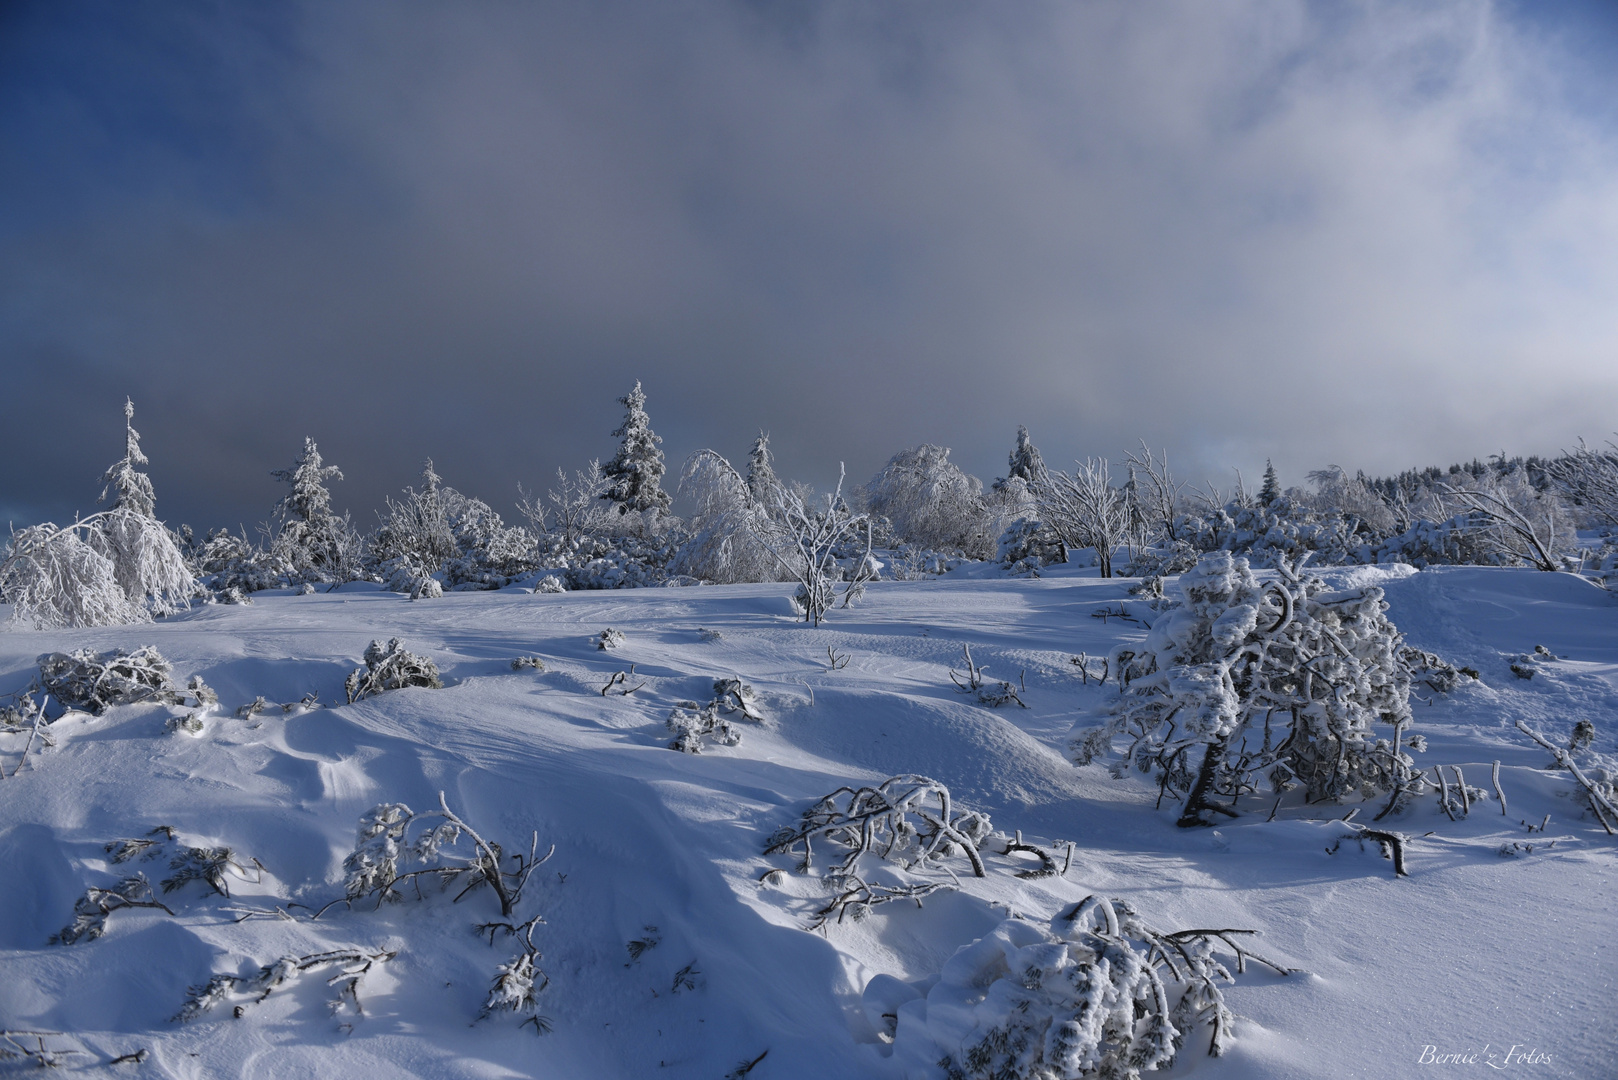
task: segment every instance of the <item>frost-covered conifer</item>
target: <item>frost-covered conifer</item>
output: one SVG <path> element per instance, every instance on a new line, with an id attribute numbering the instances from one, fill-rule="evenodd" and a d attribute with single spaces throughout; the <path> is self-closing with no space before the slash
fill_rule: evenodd
<path id="1" fill-rule="evenodd" d="M 645 408 L 646 396 L 638 379 L 632 391 L 618 401 L 626 407 L 625 421 L 612 435 L 622 438 L 620 450 L 602 469 L 610 485 L 601 497 L 612 503 L 620 514 L 650 510 L 667 511 L 673 501 L 659 486 L 666 469 L 663 452 L 659 449 L 662 439 L 653 432 Z"/>
<path id="2" fill-rule="evenodd" d="M 102 499 L 112 498 L 112 507 L 61 529 L 49 522 L 15 534 L 0 568 L 0 593 L 13 607 L 14 617 L 40 627 L 109 625 L 150 620 L 151 614 L 168 615 L 185 607 L 197 583 L 173 533 L 154 517 L 155 497 L 150 479 L 138 467 L 147 463 L 132 425 L 133 405 L 126 398 L 126 453 L 104 473 Z"/>
<path id="3" fill-rule="evenodd" d="M 1257 497 L 1260 505 L 1268 507 L 1274 505 L 1280 498 L 1282 493 L 1280 487 L 1277 474 L 1271 462 L 1267 459 L 1261 487 Z"/>
<path id="4" fill-rule="evenodd" d="M 155 517 L 155 494 L 149 477 L 139 471 L 138 467 L 150 463 L 140 448 L 138 432 L 132 426 L 134 407 L 131 399 L 126 398 L 124 412 L 126 419 L 126 451 L 124 457 L 107 469 L 102 479 L 104 487 L 101 497 L 103 502 L 107 501 L 109 493 L 114 492 L 111 508 L 129 510 L 148 518 Z"/>
<path id="5" fill-rule="evenodd" d="M 304 451 L 292 468 L 272 471 L 274 478 L 290 484 L 291 490 L 275 507 L 276 532 L 272 545 L 273 551 L 287 561 L 295 575 L 308 580 L 342 580 L 341 569 L 348 560 L 352 529 L 346 518 L 332 513 L 330 493 L 325 482 L 344 478 L 339 468 L 325 465 L 313 438 L 306 438 Z"/>
<path id="6" fill-rule="evenodd" d="M 1019 425 L 1015 447 L 1008 457 L 1009 470 L 1007 476 L 996 480 L 992 486 L 995 491 L 1003 491 L 1012 480 L 1020 479 L 1029 491 L 1036 488 L 1046 479 L 1047 470 L 1039 451 L 1032 443 L 1026 426 Z"/>
<path id="7" fill-rule="evenodd" d="M 782 486 L 773 469 L 773 454 L 770 448 L 768 434 L 761 432 L 750 450 L 746 486 L 754 503 L 760 506 L 767 506 L 772 503 L 775 491 Z"/>

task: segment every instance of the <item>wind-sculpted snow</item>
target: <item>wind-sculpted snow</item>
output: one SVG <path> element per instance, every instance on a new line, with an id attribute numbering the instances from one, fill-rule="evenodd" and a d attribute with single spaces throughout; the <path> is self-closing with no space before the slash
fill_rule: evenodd
<path id="1" fill-rule="evenodd" d="M 752 1061 L 749 1079 L 932 1076 L 946 1052 L 960 1061 L 995 1031 L 1042 1030 L 1007 1011 L 1023 973 L 1006 971 L 994 1002 L 974 1005 L 955 977 L 994 942 L 1027 938 L 1089 896 L 1121 899 L 1161 931 L 1254 930 L 1230 940 L 1299 974 L 1253 969 L 1219 984 L 1230 1018 L 1224 1056 L 1208 1057 L 1210 1027 L 1174 1022 L 1186 1038 L 1169 1076 L 1264 1078 L 1420 1075 L 1421 1055 L 1531 1049 L 1551 1057 L 1524 1074 L 1590 1077 L 1610 1072 L 1610 972 L 1618 968 L 1618 917 L 1608 900 L 1618 847 L 1581 805 L 1574 780 L 1513 726 L 1520 719 L 1562 746 L 1581 717 L 1596 731 L 1579 760 L 1590 774 L 1618 766 L 1618 602 L 1572 576 L 1495 569 L 1363 567 L 1325 570 L 1333 589 L 1380 588 L 1406 641 L 1481 676 L 1411 698 L 1415 767 L 1483 792 L 1452 820 L 1431 793 L 1375 824 L 1406 839 L 1407 879 L 1362 831 L 1381 803 L 1340 821 L 1355 806 L 1249 794 L 1215 828 L 1179 829 L 1153 778 L 1068 761 L 1071 734 L 1100 723 L 1119 691 L 1096 681 L 1100 658 L 1141 641 L 1157 612 L 1117 582 L 1058 567 L 1037 578 L 881 582 L 820 629 L 795 621 L 788 584 L 568 593 L 455 592 L 425 603 L 358 584 L 308 596 L 275 591 L 138 626 L 0 634 L 0 695 L 26 687 L 44 654 L 155 647 L 180 687 L 199 674 L 222 698 L 217 709 L 148 701 L 61 715 L 18 770 L 26 731 L 0 728 L 0 1029 L 35 1031 L 84 1072 L 145 1048 L 150 1076 L 721 1077 Z M 953 815 L 980 814 L 994 831 L 976 841 L 983 877 L 963 858 L 897 861 L 861 855 L 858 896 L 809 931 L 833 900 L 821 848 L 809 873 L 765 845 L 829 793 L 894 777 L 919 777 L 949 790 Z M 503 871 L 556 845 L 505 914 L 480 877 L 472 845 L 461 839 L 453 882 L 425 872 L 345 905 L 345 868 L 361 818 L 390 803 L 434 812 L 442 795 L 456 819 L 499 848 Z M 436 666 L 443 688 L 383 689 L 348 705 L 343 683 L 373 642 L 397 640 Z M 695 756 L 668 749 L 670 711 L 714 699 L 732 682 L 750 688 L 752 717 L 726 712 L 742 741 L 705 741 Z M 86 896 L 140 873 L 166 908 L 111 906 L 101 937 L 48 946 Z M 150 850 L 231 851 L 217 867 L 230 896 L 171 867 L 172 854 L 115 863 L 106 844 L 148 836 L 161 825 L 178 836 Z M 964 649 L 1028 706 L 990 709 L 954 686 Z M 1036 995 L 1053 1031 L 1075 1008 L 1048 978 Z M 1098 937 L 1055 968 L 1079 970 L 1106 951 Z M 1110 1037 L 1056 1061 L 1104 1059 Z M 202 730 L 171 732 L 166 721 L 195 711 Z M 624 635 L 613 650 L 596 647 L 607 627 Z M 1071 659 L 1084 652 L 1095 664 L 1086 680 Z M 1493 795 L 1496 759 L 1509 813 Z M 1129 991 L 1155 1003 L 1149 978 Z"/>

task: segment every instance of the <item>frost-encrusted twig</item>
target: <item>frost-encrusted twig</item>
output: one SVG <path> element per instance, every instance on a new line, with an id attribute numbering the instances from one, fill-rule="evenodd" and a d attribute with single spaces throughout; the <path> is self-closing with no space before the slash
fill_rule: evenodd
<path id="1" fill-rule="evenodd" d="M 1604 782 L 1594 781 L 1586 775 L 1575 760 L 1571 751 L 1557 746 L 1532 729 L 1523 720 L 1518 720 L 1516 726 L 1537 743 L 1552 753 L 1558 765 L 1569 770 L 1585 790 L 1589 808 L 1609 835 L 1615 834 L 1612 822 L 1618 822 L 1618 805 L 1614 805 L 1612 785 Z"/>
<path id="2" fill-rule="evenodd" d="M 193 1021 L 234 996 L 249 995 L 251 999 L 235 1006 L 234 1015 L 239 1018 L 252 1006 L 263 1001 L 277 988 L 295 980 L 304 972 L 320 967 L 341 965 L 341 969 L 326 981 L 337 989 L 337 996 L 329 1003 L 335 1012 L 346 1004 L 351 1005 L 356 1014 L 364 1014 L 358 991 L 361 982 L 375 965 L 389 962 L 397 956 L 397 951 L 369 952 L 355 947 L 299 956 L 287 955 L 263 967 L 253 976 L 243 977 L 222 973 L 214 975 L 205 983 L 189 988 L 187 1000 L 170 1021 L 181 1023 Z"/>
<path id="3" fill-rule="evenodd" d="M 643 928 L 643 938 L 633 939 L 625 944 L 631 961 L 623 966 L 627 967 L 638 962 L 645 953 L 656 948 L 662 941 L 658 926 L 646 924 Z"/>
<path id="4" fill-rule="evenodd" d="M 696 989 L 698 977 L 702 975 L 701 971 L 696 968 L 694 960 L 680 969 L 674 974 L 671 987 L 671 993 L 678 995 L 682 990 L 690 991 Z"/>
<path id="5" fill-rule="evenodd" d="M 154 897 L 150 884 L 144 875 L 137 874 L 125 878 L 112 888 L 90 887 L 75 904 L 73 921 L 48 939 L 51 944 L 71 945 L 81 940 L 95 940 L 105 934 L 108 919 L 113 912 L 124 909 L 147 908 L 160 910 L 173 917 L 176 913 Z"/>
<path id="6" fill-rule="evenodd" d="M 252 868 L 237 860 L 233 849 L 226 847 L 185 847 L 171 859 L 170 868 L 176 872 L 161 883 L 164 894 L 178 890 L 191 880 L 204 881 L 219 895 L 229 898 L 230 894 L 225 876 L 227 870 L 234 869 L 245 879 L 255 883 L 260 880 L 264 868 L 255 857 Z M 245 877 L 251 868 L 259 875 L 252 878 Z"/>
<path id="7" fill-rule="evenodd" d="M 1022 831 L 1017 830 L 1013 839 L 1008 839 L 1002 854 L 1007 856 L 1020 852 L 1034 855 L 1040 861 L 1037 868 L 1018 870 L 1014 876 L 1030 880 L 1055 876 L 1066 873 L 1066 864 L 1059 870 L 1053 856 L 1040 847 L 1024 842 Z M 1070 862 L 1073 847 L 1069 844 L 1068 858 Z"/>
<path id="8" fill-rule="evenodd" d="M 1494 760 L 1492 770 L 1492 782 L 1503 815 L 1507 815 L 1507 801 L 1500 783 L 1500 772 L 1501 764 L 1500 760 Z"/>
<path id="9" fill-rule="evenodd" d="M 969 645 L 963 645 L 963 653 L 967 669 L 965 683 L 952 667 L 948 673 L 958 692 L 972 696 L 981 704 L 991 707 L 997 707 L 1014 701 L 1021 707 L 1027 707 L 1011 684 L 1003 681 L 985 681 L 983 674 L 986 668 L 976 664 L 971 654 Z"/>
<path id="10" fill-rule="evenodd" d="M 806 872 L 812 864 L 812 843 L 818 838 L 843 847 L 847 853 L 834 874 L 851 873 L 859 856 L 868 852 L 908 868 L 929 866 L 957 854 L 966 856 L 976 877 L 986 876 L 978 845 L 992 833 L 988 816 L 975 811 L 954 811 L 947 787 L 927 777 L 907 774 L 889 778 L 875 787 L 841 787 L 804 812 L 800 826 L 779 830 L 766 845 L 765 854 L 785 853 L 800 855 L 799 871 Z"/>
<path id="11" fill-rule="evenodd" d="M 828 671 L 836 671 L 847 667 L 851 658 L 850 654 L 839 654 L 835 652 L 831 645 L 827 645 Z"/>
<path id="12" fill-rule="evenodd" d="M 646 683 L 644 681 L 632 687 L 628 685 L 629 678 L 635 674 L 635 665 L 632 663 L 628 671 L 618 671 L 613 674 L 601 691 L 601 696 L 605 697 L 616 687 L 621 688 L 620 692 L 624 697 L 632 694 L 645 687 Z"/>
<path id="13" fill-rule="evenodd" d="M 821 929 L 834 919 L 840 924 L 846 914 L 856 921 L 864 919 L 873 908 L 883 904 L 901 900 L 913 900 L 919 908 L 922 898 L 942 890 L 953 890 L 958 887 L 950 882 L 937 881 L 896 885 L 869 882 L 856 873 L 850 872 L 829 878 L 837 894 L 814 913 L 808 926 L 810 930 Z"/>
<path id="14" fill-rule="evenodd" d="M 74 1056 L 91 1057 L 90 1053 L 76 1047 L 60 1048 L 47 1046 L 46 1040 L 72 1038 L 64 1033 L 51 1031 L 0 1029 L 0 1063 L 19 1062 L 27 1061 L 40 1068 L 54 1068 L 68 1063 L 68 1059 Z"/>
<path id="15" fill-rule="evenodd" d="M 409 687 L 442 688 L 443 684 L 435 663 L 429 658 L 407 652 L 399 638 L 392 638 L 385 644 L 379 640 L 373 640 L 363 654 L 364 666 L 355 669 L 344 683 L 349 704 L 384 691 Z"/>
<path id="16" fill-rule="evenodd" d="M 760 1064 L 768 1054 L 770 1050 L 766 1049 L 756 1057 L 750 1060 L 739 1062 L 735 1068 L 725 1076 L 724 1080 L 741 1080 L 752 1072 L 752 1070 Z"/>
<path id="17" fill-rule="evenodd" d="M 464 878 L 468 882 L 455 899 L 459 900 L 480 885 L 488 884 L 498 897 L 503 915 L 510 917 L 532 872 L 554 854 L 554 844 L 543 858 L 537 856 L 538 833 L 534 833 L 529 854 L 511 856 L 516 865 L 511 871 L 501 868 L 504 857 L 499 846 L 488 842 L 448 808 L 443 791 L 439 793 L 439 810 L 417 813 L 405 804 L 380 804 L 360 819 L 356 849 L 345 860 L 345 898 L 334 903 L 350 903 L 376 893 L 379 902 L 398 899 L 398 884 L 425 875 L 437 876 L 445 887 Z M 472 853 L 454 856 L 443 850 L 458 843 L 463 835 L 472 842 Z M 423 869 L 402 872 L 400 867 L 411 862 L 423 863 Z M 333 904 L 329 904 L 315 914 L 316 919 Z"/>

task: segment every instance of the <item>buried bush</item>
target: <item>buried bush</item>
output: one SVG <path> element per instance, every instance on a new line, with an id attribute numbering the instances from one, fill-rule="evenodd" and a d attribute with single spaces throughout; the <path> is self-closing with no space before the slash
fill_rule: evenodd
<path id="1" fill-rule="evenodd" d="M 950 1080 L 1070 1080 L 1132 1077 L 1171 1066 L 1191 1031 L 1200 1025 L 1211 1029 L 1210 1054 L 1218 1057 L 1233 1041 L 1234 1014 L 1226 1004 L 1221 984 L 1235 982 L 1222 950 L 1241 974 L 1250 958 L 1286 976 L 1290 970 L 1249 952 L 1237 939 L 1253 930 L 1195 929 L 1166 933 L 1147 925 L 1127 902 L 1090 897 L 1056 915 L 1047 928 L 1018 918 L 1005 921 L 991 933 L 956 952 L 926 991 L 888 976 L 873 978 L 864 993 L 866 1014 L 893 1040 L 895 1060 L 911 1074 L 927 1074 L 939 1066 Z"/>
<path id="2" fill-rule="evenodd" d="M 364 666 L 355 669 L 344 682 L 349 704 L 383 691 L 409 687 L 442 688 L 443 684 L 436 666 L 431 659 L 408 652 L 399 638 L 392 638 L 385 644 L 379 640 L 373 640 L 363 654 Z"/>
<path id="3" fill-rule="evenodd" d="M 217 694 L 198 677 L 193 677 L 185 688 L 176 686 L 171 679 L 172 666 L 153 646 L 144 646 L 131 653 L 121 648 L 98 654 L 93 649 L 82 649 L 69 653 L 51 653 L 39 657 L 39 686 L 67 708 L 87 711 L 98 716 L 111 706 L 151 701 L 173 704 L 192 704 L 199 707 L 217 704 Z"/>

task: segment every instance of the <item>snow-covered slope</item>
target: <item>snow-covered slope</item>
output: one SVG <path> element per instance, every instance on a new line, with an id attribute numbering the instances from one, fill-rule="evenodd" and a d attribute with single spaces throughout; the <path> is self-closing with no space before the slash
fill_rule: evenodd
<path id="1" fill-rule="evenodd" d="M 459 593 L 420 603 L 378 591 L 259 596 L 250 607 L 208 607 L 146 627 L 0 634 L 0 691 L 25 686 L 46 651 L 155 645 L 183 679 L 200 674 L 225 703 L 195 736 L 166 729 L 181 707 L 130 704 L 52 724 L 56 744 L 12 777 L 22 738 L 0 741 L 0 1027 L 65 1033 L 45 1040 L 82 1068 L 146 1048 L 141 1076 L 720 1077 L 768 1052 L 747 1075 L 755 1080 L 899 1075 L 888 1045 L 861 1007 L 861 990 L 879 973 L 919 982 L 1012 913 L 1040 921 L 1093 892 L 1127 899 L 1156 926 L 1259 929 L 1261 953 L 1303 971 L 1287 978 L 1252 968 L 1226 993 L 1239 1017 L 1234 1048 L 1213 1060 L 1199 1031 L 1166 1076 L 1367 1077 L 1419 1075 L 1423 1054 L 1542 1055 L 1510 1066 L 1533 1076 L 1610 1076 L 1618 909 L 1612 898 L 1618 843 L 1577 807 L 1572 780 L 1513 726 L 1521 718 L 1560 742 L 1579 718 L 1595 722 L 1597 758 L 1618 753 L 1618 603 L 1570 575 L 1462 568 L 1408 574 L 1361 568 L 1386 589 L 1393 619 L 1412 643 L 1479 670 L 1482 680 L 1415 705 L 1425 765 L 1458 766 L 1479 787 L 1499 760 L 1510 813 L 1491 798 L 1452 823 L 1428 796 L 1393 825 L 1412 839 L 1410 878 L 1398 880 L 1375 846 L 1342 841 L 1344 806 L 1260 805 L 1218 829 L 1181 831 L 1145 777 L 1114 781 L 1100 765 L 1075 768 L 1063 755 L 1074 723 L 1088 723 L 1114 688 L 1082 683 L 1072 655 L 1098 656 L 1143 631 L 1134 621 L 1091 617 L 1121 604 L 1148 616 L 1119 582 L 1058 573 L 1041 579 L 880 583 L 818 630 L 794 623 L 782 585 L 559 594 Z M 838 786 L 919 773 L 947 784 L 956 801 L 1072 861 L 1061 878 L 1017 879 L 1010 858 L 990 855 L 988 877 L 815 933 L 803 928 L 828 898 L 819 880 L 762 851 L 769 835 Z M 534 834 L 556 853 L 533 877 L 511 922 L 544 914 L 533 936 L 551 982 L 538 996 L 548 1036 L 506 1014 L 477 1019 L 497 969 L 517 951 L 513 940 L 473 928 L 502 918 L 487 887 L 456 902 L 433 884 L 397 903 L 307 912 L 339 897 L 359 815 L 386 801 L 431 810 L 441 790 L 453 811 L 511 852 Z M 47 946 L 88 886 L 109 886 L 135 868 L 156 882 L 171 873 L 165 860 L 113 865 L 103 845 L 162 825 L 190 846 L 228 846 L 254 872 L 229 876 L 229 900 L 196 881 L 159 898 L 173 910 L 116 911 L 100 940 Z M 364 1015 L 327 1009 L 329 969 L 314 970 L 258 1005 L 241 995 L 189 1024 L 170 1021 L 194 987 L 218 972 L 249 975 L 279 957 L 346 948 L 398 953 L 359 986 Z M 394 690 L 349 706 L 235 716 L 251 700 L 342 702 L 344 678 L 373 638 L 396 638 L 438 663 L 445 688 Z M 741 723 L 742 743 L 690 756 L 669 750 L 665 718 L 680 701 L 706 701 L 728 675 L 756 688 L 764 723 Z M 955 691 L 948 675 L 965 646 L 1027 703 L 989 710 Z M 1508 666 L 1538 643 L 1555 655 L 1525 681 Z M 617 650 L 599 650 L 593 638 L 610 625 L 626 635 Z M 632 695 L 601 689 L 633 663 Z M 513 670 L 512 658 L 538 654 L 547 670 Z"/>

